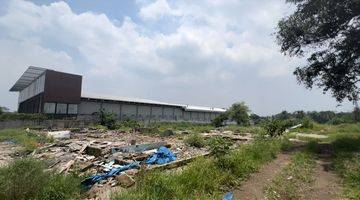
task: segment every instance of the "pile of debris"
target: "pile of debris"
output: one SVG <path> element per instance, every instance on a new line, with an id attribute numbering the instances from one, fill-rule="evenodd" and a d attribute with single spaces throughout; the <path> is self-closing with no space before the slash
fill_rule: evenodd
<path id="1" fill-rule="evenodd" d="M 61 131 L 47 132 L 48 136 L 54 138 L 54 142 L 37 149 L 31 155 L 44 161 L 50 169 L 55 170 L 61 173 L 68 173 L 72 171 L 77 171 L 89 176 L 83 181 L 83 185 L 89 189 L 89 198 L 96 198 L 97 193 L 113 190 L 113 188 L 120 188 L 124 189 L 134 185 L 136 176 L 141 170 L 168 169 L 178 168 L 190 162 L 200 156 L 208 156 L 210 151 L 206 148 L 196 148 L 185 145 L 183 141 L 183 134 L 171 134 L 165 137 L 141 134 L 137 132 L 131 133 L 116 131 L 108 131 L 83 129 L 75 133 L 68 131 Z M 224 131 L 214 130 L 209 133 L 203 133 L 202 136 L 206 138 L 217 136 L 228 138 L 239 144 L 251 140 L 251 134 L 237 134 L 230 131 Z"/>

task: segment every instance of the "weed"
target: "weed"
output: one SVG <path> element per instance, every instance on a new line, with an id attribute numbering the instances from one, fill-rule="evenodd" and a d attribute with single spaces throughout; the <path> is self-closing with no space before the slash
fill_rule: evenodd
<path id="1" fill-rule="evenodd" d="M 107 128 L 112 130 L 116 128 L 116 115 L 113 113 L 111 113 L 107 112 L 103 109 L 100 110 L 99 118 L 100 120 L 100 124 L 107 127 Z"/>
<path id="2" fill-rule="evenodd" d="M 291 163 L 282 170 L 275 178 L 272 182 L 265 187 L 265 191 L 268 199 L 305 199 L 305 195 L 307 190 L 309 190 L 309 186 L 313 183 L 314 180 L 312 176 L 314 171 L 315 165 L 315 161 L 311 154 L 302 152 L 298 152 L 293 155 L 291 159 Z"/>
<path id="3" fill-rule="evenodd" d="M 201 148 L 205 146 L 205 142 L 203 138 L 203 137 L 196 133 L 190 135 L 185 139 L 184 143 L 188 145 L 194 147 Z"/>
<path id="4" fill-rule="evenodd" d="M 212 154 L 217 158 L 219 158 L 224 155 L 229 153 L 230 151 L 230 147 L 232 143 L 230 140 L 223 138 L 219 136 L 217 137 L 213 137 L 209 139 L 207 143 L 209 144 L 211 154 Z"/>
<path id="5" fill-rule="evenodd" d="M 224 155 L 220 162 L 210 158 L 200 158 L 190 164 L 180 172 L 164 173 L 166 172 L 155 172 L 145 173 L 141 178 L 137 187 L 125 193 L 118 194 L 113 197 L 115 199 L 170 199 L 220 199 L 223 192 L 221 189 L 224 186 L 233 186 L 239 184 L 239 182 L 247 177 L 252 172 L 258 170 L 261 165 L 273 159 L 280 150 L 282 145 L 282 140 L 274 140 L 258 141 L 252 144 L 243 145 L 240 149 L 230 152 Z"/>
<path id="6" fill-rule="evenodd" d="M 21 129 L 2 129 L 4 130 L 0 130 L 0 141 L 8 141 L 6 140 L 12 141 L 21 145 L 22 145 L 21 153 L 27 153 L 32 151 L 38 147 L 39 143 L 43 143 L 50 142 L 53 140 L 48 138 L 44 135 L 36 134 L 32 132 L 26 132 L 25 130 Z"/>
<path id="7" fill-rule="evenodd" d="M 65 176 L 44 171 L 44 166 L 42 162 L 31 158 L 17 160 L 7 166 L 0 169 L 0 199 L 6 199 L 10 200 L 21 199 L 79 199 L 81 190 L 80 187 L 80 180 L 76 176 L 72 175 Z"/>

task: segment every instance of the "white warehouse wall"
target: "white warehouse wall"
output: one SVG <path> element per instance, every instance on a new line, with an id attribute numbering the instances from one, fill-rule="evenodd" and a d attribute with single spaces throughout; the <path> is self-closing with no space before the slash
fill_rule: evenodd
<path id="1" fill-rule="evenodd" d="M 134 119 L 145 122 L 157 122 L 161 121 L 170 122 L 178 121 L 199 122 L 203 122 L 208 123 L 218 115 L 218 113 L 213 113 L 193 111 L 185 111 L 179 107 L 161 106 L 138 104 L 132 104 L 111 102 L 100 102 L 83 101 L 79 104 L 78 113 L 80 115 L 91 115 L 100 111 L 101 108 L 108 112 L 116 114 L 118 119 L 125 119 L 127 118 Z"/>

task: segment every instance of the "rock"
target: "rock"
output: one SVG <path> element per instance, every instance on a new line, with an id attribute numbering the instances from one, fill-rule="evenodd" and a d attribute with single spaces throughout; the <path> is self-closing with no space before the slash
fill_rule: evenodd
<path id="1" fill-rule="evenodd" d="M 119 175 L 115 178 L 119 185 L 123 187 L 127 187 L 126 188 L 130 187 L 135 184 L 135 180 L 125 173 L 123 173 Z"/>
<path id="2" fill-rule="evenodd" d="M 72 150 L 72 152 L 75 151 L 80 151 L 82 148 L 82 146 L 76 143 L 70 143 L 68 146 L 71 152 Z"/>
<path id="3" fill-rule="evenodd" d="M 221 133 L 229 135 L 233 134 L 233 131 L 225 131 Z"/>
<path id="4" fill-rule="evenodd" d="M 92 146 L 87 146 L 85 150 L 86 154 L 96 156 L 94 157 L 98 157 L 102 155 L 102 149 L 98 147 Z"/>
<path id="5" fill-rule="evenodd" d="M 134 176 L 140 171 L 137 169 L 130 169 L 126 171 L 126 175 L 127 174 L 131 176 Z"/>

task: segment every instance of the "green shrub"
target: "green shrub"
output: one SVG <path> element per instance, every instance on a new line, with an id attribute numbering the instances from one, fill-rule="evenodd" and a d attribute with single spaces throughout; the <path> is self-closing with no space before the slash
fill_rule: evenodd
<path id="1" fill-rule="evenodd" d="M 11 120 L 33 120 L 40 121 L 50 119 L 54 118 L 53 117 L 52 115 L 38 114 L 20 113 L 2 113 L 0 116 L 0 121 Z"/>
<path id="2" fill-rule="evenodd" d="M 116 128 L 116 117 L 114 113 L 110 113 L 106 112 L 105 111 L 103 108 L 101 111 L 100 109 L 100 114 L 99 116 L 100 120 L 100 124 L 107 127 L 108 129 L 112 130 Z"/>
<path id="3" fill-rule="evenodd" d="M 294 125 L 294 122 L 291 120 L 282 120 L 272 119 L 265 122 L 264 121 L 263 128 L 265 129 L 266 133 L 272 137 L 280 136 L 281 135 L 285 132 L 286 128 L 288 128 Z"/>
<path id="4" fill-rule="evenodd" d="M 224 155 L 229 153 L 230 151 L 230 147 L 232 143 L 230 140 L 223 138 L 219 136 L 217 137 L 213 137 L 208 140 L 208 146 L 209 144 L 211 154 L 212 154 L 217 158 L 219 158 Z"/>
<path id="5" fill-rule="evenodd" d="M 314 123 L 313 122 L 309 117 L 305 117 L 301 122 L 302 126 L 302 128 L 312 129 L 314 127 Z"/>
<path id="6" fill-rule="evenodd" d="M 162 137 L 166 137 L 171 136 L 175 134 L 172 130 L 168 129 L 160 133 L 161 138 Z"/>
<path id="7" fill-rule="evenodd" d="M 220 127 L 224 125 L 224 123 L 228 118 L 228 114 L 226 113 L 222 113 L 216 117 L 212 120 L 212 125 L 216 127 Z"/>
<path id="8" fill-rule="evenodd" d="M 201 148 L 205 146 L 205 142 L 203 138 L 199 134 L 195 133 L 190 135 L 185 139 L 184 143 L 190 146 L 191 146 L 199 148 Z"/>
<path id="9" fill-rule="evenodd" d="M 52 172 L 46 172 L 42 162 L 31 158 L 27 158 L 25 159 L 17 160 L 7 166 L 0 169 L 0 199 L 14 200 L 21 199 L 76 199 L 80 198 L 80 179 L 73 175 L 63 176 L 65 175 L 57 175 Z"/>

